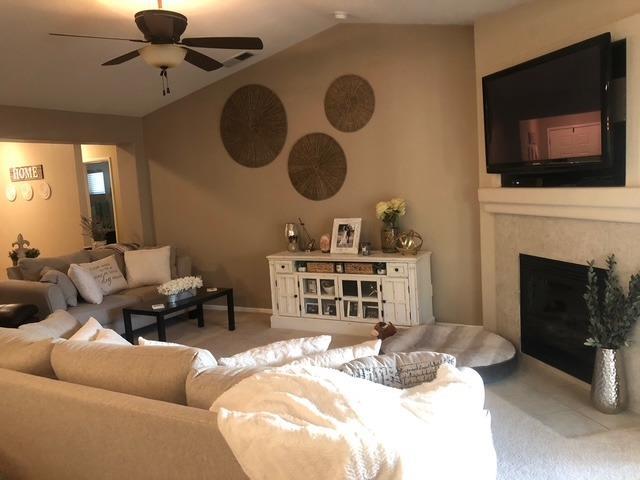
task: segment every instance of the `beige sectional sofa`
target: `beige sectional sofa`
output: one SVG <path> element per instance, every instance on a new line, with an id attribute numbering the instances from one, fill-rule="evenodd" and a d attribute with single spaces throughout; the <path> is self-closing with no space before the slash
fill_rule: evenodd
<path id="1" fill-rule="evenodd" d="M 82 302 L 80 297 L 78 306 L 68 308 L 62 291 L 58 285 L 39 282 L 42 269 L 49 267 L 66 273 L 72 263 L 88 263 L 114 255 L 122 272 L 125 273 L 123 253 L 107 248 L 93 250 L 81 250 L 68 255 L 56 257 L 30 259 L 26 258 L 20 259 L 18 266 L 7 269 L 8 280 L 0 282 L 0 304 L 9 303 L 22 303 L 35 304 L 39 309 L 38 318 L 43 319 L 57 309 L 67 310 L 83 324 L 91 317 L 96 318 L 100 323 L 121 333 L 124 332 L 122 316 L 122 309 L 127 306 L 156 297 L 157 293 L 156 286 L 149 286 L 127 289 L 105 297 L 101 305 Z M 172 247 L 170 260 L 172 278 L 191 275 L 191 261 L 189 257 L 176 255 L 176 250 Z M 134 328 L 139 328 L 152 322 L 149 317 L 133 317 Z"/>
<path id="2" fill-rule="evenodd" d="M 216 415 L 206 409 L 187 406 L 186 384 L 190 371 L 216 361 L 196 349 L 172 346 L 125 346 L 66 340 L 36 329 L 0 329 L 0 471 L 0 480 L 136 479 L 209 479 L 232 480 L 247 478 L 218 430 Z M 72 332 L 65 326 L 67 336 Z"/>

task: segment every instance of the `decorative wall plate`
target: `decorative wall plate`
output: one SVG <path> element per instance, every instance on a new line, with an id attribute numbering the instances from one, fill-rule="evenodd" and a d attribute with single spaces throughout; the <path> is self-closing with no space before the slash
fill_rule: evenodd
<path id="1" fill-rule="evenodd" d="M 37 185 L 38 194 L 42 199 L 47 200 L 51 197 L 51 188 L 47 181 L 42 181 Z"/>
<path id="2" fill-rule="evenodd" d="M 354 132 L 364 127 L 369 121 L 374 113 L 375 105 L 375 97 L 373 89 L 369 83 L 362 77 L 355 75 L 345 75 L 334 80 L 328 89 L 325 96 L 325 113 L 330 123 L 338 130 L 344 132 Z"/>
<path id="3" fill-rule="evenodd" d="M 17 196 L 17 191 L 15 186 L 11 184 L 6 187 L 5 192 L 6 197 L 9 202 L 13 202 L 16 200 Z"/>
<path id="4" fill-rule="evenodd" d="M 20 188 L 21 188 L 21 195 L 24 200 L 28 201 L 32 200 L 34 194 L 32 186 L 28 183 L 24 183 Z"/>
<path id="5" fill-rule="evenodd" d="M 330 136 L 323 133 L 313 133 L 304 136 L 297 141 L 290 152 L 288 163 L 288 171 L 290 179 L 294 187 L 301 195 L 312 200 L 323 200 L 331 197 L 339 191 L 343 184 L 346 177 L 347 167 L 345 154 L 338 142 Z"/>
<path id="6" fill-rule="evenodd" d="M 259 85 L 247 85 L 236 90 L 225 103 L 222 113 L 220 124 L 220 130 L 223 143 L 227 151 L 233 160 L 245 166 L 254 168 L 266 165 L 273 161 L 281 151 L 285 143 L 287 132 L 287 118 L 283 104 L 275 93 L 266 87 Z"/>

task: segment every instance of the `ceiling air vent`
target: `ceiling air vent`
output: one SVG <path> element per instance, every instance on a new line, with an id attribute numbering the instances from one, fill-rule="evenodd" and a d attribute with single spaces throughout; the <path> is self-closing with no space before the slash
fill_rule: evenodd
<path id="1" fill-rule="evenodd" d="M 243 52 L 229 59 L 224 62 L 223 63 L 225 67 L 231 67 L 236 65 L 241 62 L 246 60 L 254 56 L 254 54 L 249 52 Z"/>

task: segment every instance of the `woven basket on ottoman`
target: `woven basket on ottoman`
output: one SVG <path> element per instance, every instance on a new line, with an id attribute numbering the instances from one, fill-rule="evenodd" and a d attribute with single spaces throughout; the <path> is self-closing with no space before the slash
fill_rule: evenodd
<path id="1" fill-rule="evenodd" d="M 508 375 L 516 368 L 516 349 L 508 340 L 479 326 L 443 325 L 432 325 L 422 325 L 400 330 L 393 336 L 383 340 L 381 351 L 385 353 L 398 352 L 407 352 L 423 350 L 450 354 L 456 357 L 456 366 L 461 367 L 470 367 L 477 371 L 487 384 L 501 379 Z"/>

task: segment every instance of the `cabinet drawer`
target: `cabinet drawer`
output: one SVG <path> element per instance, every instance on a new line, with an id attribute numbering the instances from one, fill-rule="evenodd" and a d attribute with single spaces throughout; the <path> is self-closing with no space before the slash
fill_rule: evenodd
<path id="1" fill-rule="evenodd" d="M 292 262 L 288 261 L 277 261 L 275 264 L 275 273 L 292 273 L 293 269 L 292 266 Z"/>
<path id="2" fill-rule="evenodd" d="M 407 277 L 407 264 L 403 263 L 387 263 L 387 276 L 394 277 Z"/>

